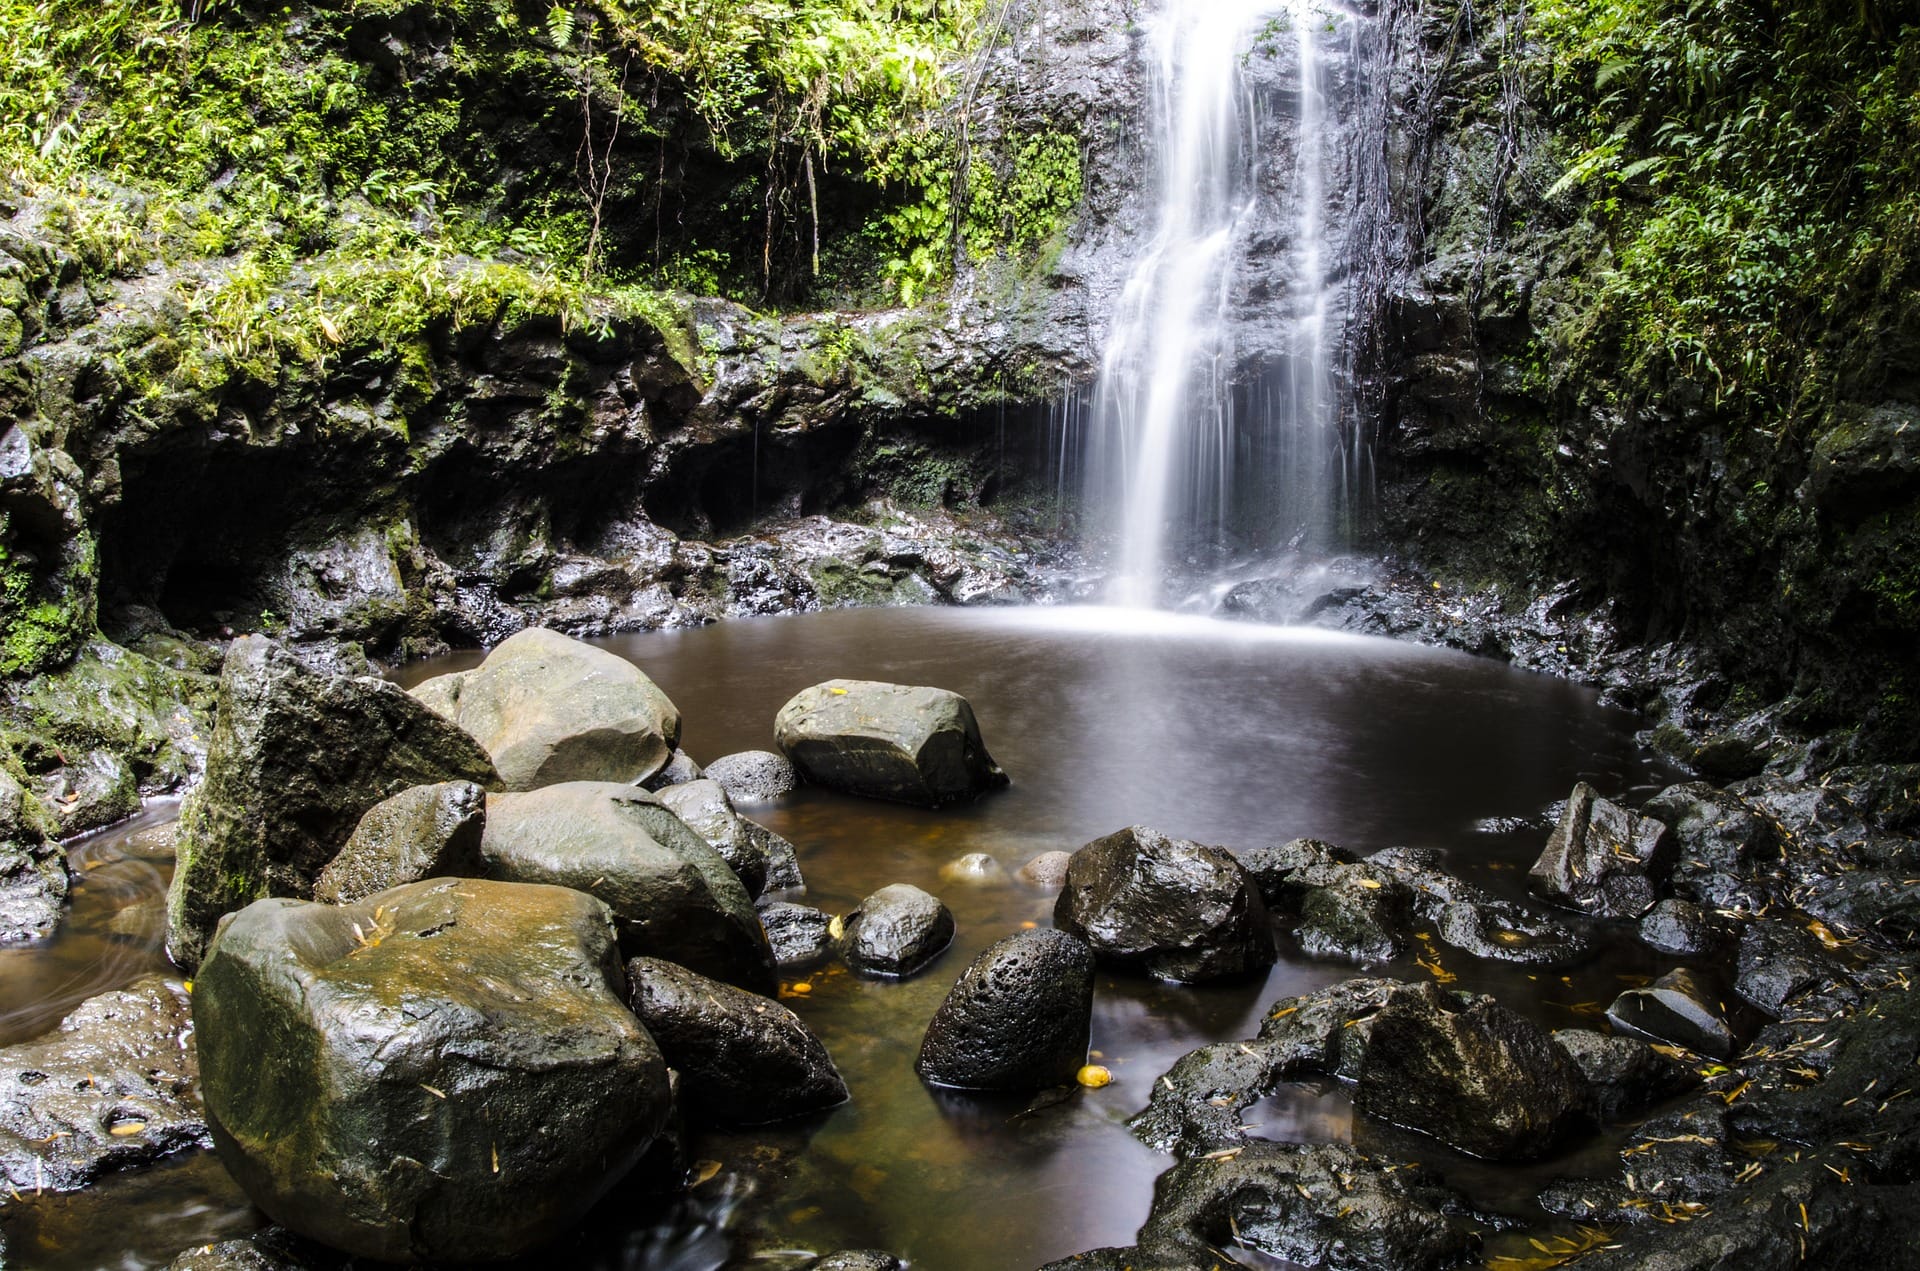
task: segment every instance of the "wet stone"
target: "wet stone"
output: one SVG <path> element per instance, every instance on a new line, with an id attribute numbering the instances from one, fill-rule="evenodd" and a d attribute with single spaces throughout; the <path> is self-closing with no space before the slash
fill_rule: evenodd
<path id="1" fill-rule="evenodd" d="M 1640 921 L 1640 936 L 1643 942 L 1657 951 L 1676 955 L 1691 956 L 1708 954 L 1724 946 L 1730 937 L 1726 924 L 1710 911 L 1687 900 L 1668 899 L 1657 903 Z"/>
<path id="2" fill-rule="evenodd" d="M 1682 967 L 1667 974 L 1645 988 L 1628 990 L 1617 997 L 1607 1012 L 1607 1018 L 1615 1025 L 1634 1034 L 1668 1042 L 1721 1059 L 1732 1057 L 1738 1042 L 1717 995 L 1695 973 Z"/>
<path id="3" fill-rule="evenodd" d="M 1299 891 L 1288 886 L 1293 876 L 1301 871 L 1354 863 L 1356 858 L 1350 853 L 1330 843 L 1308 838 L 1299 838 L 1280 845 L 1264 845 L 1239 852 L 1240 863 L 1253 878 L 1270 910 L 1279 913 L 1296 913 L 1300 897 Z"/>
<path id="4" fill-rule="evenodd" d="M 1842 960 L 1824 947 L 1810 931 L 1787 920 L 1760 919 L 1750 924 L 1739 939 L 1734 992 L 1743 1000 L 1776 1019 L 1785 1013 L 1789 1003 L 1802 995 L 1831 986 L 1850 984 L 1850 977 Z"/>
<path id="5" fill-rule="evenodd" d="M 800 784 L 799 774 L 792 762 L 783 755 L 767 751 L 746 751 L 723 756 L 707 766 L 705 776 L 719 783 L 736 804 L 770 802 L 793 792 Z"/>
<path id="6" fill-rule="evenodd" d="M 850 1250 L 828 1254 L 812 1264 L 810 1271 L 902 1271 L 905 1265 L 890 1254 L 876 1250 Z"/>
<path id="7" fill-rule="evenodd" d="M 871 976 L 908 977 L 931 963 L 951 943 L 956 928 L 952 914 L 942 902 L 925 891 L 907 884 L 893 884 L 876 891 L 843 920 L 843 935 L 838 944 L 839 953 L 852 969 Z"/>
<path id="8" fill-rule="evenodd" d="M 998 884 L 1006 881 L 1006 872 L 996 859 L 985 853 L 971 853 L 944 864 L 939 871 L 942 882 L 953 884 L 978 886 Z"/>
<path id="9" fill-rule="evenodd" d="M 66 853 L 57 840 L 57 824 L 36 797 L 10 774 L 0 769 L 0 945 L 37 940 L 50 935 L 58 925 L 69 889 Z"/>
<path id="10" fill-rule="evenodd" d="M 802 691 L 783 706 L 775 722 L 779 746 L 807 781 L 850 794 L 936 808 L 962 801 L 1007 784 L 1007 777 L 987 753 L 971 705 L 960 695 L 941 689 L 856 680 L 832 680 Z"/>
<path id="11" fill-rule="evenodd" d="M 1050 890 L 1057 890 L 1064 885 L 1072 854 L 1064 851 L 1051 851 L 1037 855 L 1023 865 L 1017 872 L 1017 876 L 1022 882 L 1032 886 Z"/>
<path id="12" fill-rule="evenodd" d="M 757 911 L 771 946 L 776 965 L 783 971 L 807 969 L 823 961 L 831 954 L 833 943 L 828 915 L 813 907 L 782 901 L 769 901 L 758 906 Z"/>
<path id="13" fill-rule="evenodd" d="M 1699 1085 L 1699 1074 L 1679 1060 L 1657 1052 L 1641 1039 L 1576 1029 L 1555 1031 L 1551 1040 L 1571 1058 L 1586 1080 L 1587 1106 L 1596 1120 L 1614 1123 L 1638 1115 L 1656 1104 Z"/>
<path id="14" fill-rule="evenodd" d="M 935 1085 L 978 1090 L 1031 1090 L 1071 1083 L 1085 1061 L 1090 1036 L 1094 981 L 1094 957 L 1083 941 L 1060 931 L 1030 930 L 1002 939 L 981 954 L 965 969 L 927 1027 L 916 1062 L 920 1077 Z"/>
<path id="15" fill-rule="evenodd" d="M 1550 900 L 1602 917 L 1638 918 L 1654 904 L 1653 876 L 1665 867 L 1664 852 L 1670 835 L 1665 824 L 1651 817 L 1640 815 L 1600 797 L 1593 788 L 1582 781 L 1575 788 L 1543 852 L 1528 874 L 1536 888 Z"/>
<path id="16" fill-rule="evenodd" d="M 703 769 L 685 751 L 675 748 L 664 767 L 654 774 L 640 782 L 641 787 L 651 792 L 657 792 L 669 787 L 700 779 L 705 775 Z"/>
<path id="17" fill-rule="evenodd" d="M 1387 962 L 1404 952 L 1406 934 L 1412 922 L 1411 891 L 1388 871 L 1363 862 L 1354 864 L 1313 866 L 1294 873 L 1287 887 L 1299 890 L 1299 921 L 1293 932 L 1306 956 L 1370 964 Z"/>
<path id="18" fill-rule="evenodd" d="M 769 863 L 761 840 L 749 831 L 744 820 L 735 811 L 726 791 L 716 782 L 707 777 L 661 789 L 655 797 L 714 848 L 738 877 L 750 896 L 757 897 L 766 888 Z"/>
<path id="19" fill-rule="evenodd" d="M 314 886 L 314 898 L 324 903 L 351 903 L 388 888 L 433 877 L 478 875 L 482 870 L 481 844 L 485 820 L 485 789 L 471 782 L 447 782 L 415 787 L 376 805 L 363 816 L 346 844 L 321 873 Z"/>

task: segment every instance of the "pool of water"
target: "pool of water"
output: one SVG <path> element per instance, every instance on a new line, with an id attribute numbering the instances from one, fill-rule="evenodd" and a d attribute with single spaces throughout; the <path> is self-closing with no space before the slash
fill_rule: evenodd
<path id="1" fill-rule="evenodd" d="M 1032 1099 L 984 1098 L 927 1089 L 911 1068 L 923 1027 L 969 958 L 1023 924 L 1049 924 L 1053 897 L 1011 878 L 1037 852 L 1072 848 L 1130 823 L 1240 849 L 1310 834 L 1362 853 L 1395 844 L 1443 849 L 1453 870 L 1513 897 L 1545 839 L 1544 812 L 1582 778 L 1615 795 L 1660 783 L 1632 743 L 1633 718 L 1601 707 L 1587 689 L 1462 655 L 1379 640 L 1102 609 L 837 611 L 619 638 L 603 643 L 645 668 L 685 715 L 684 747 L 698 760 L 771 744 L 774 714 L 795 691 L 836 675 L 936 685 L 967 695 L 1012 786 L 966 807 L 932 812 L 805 790 L 779 803 L 742 809 L 796 843 L 809 886 L 804 902 L 842 913 L 885 883 L 911 882 L 944 898 L 959 920 L 955 944 L 927 973 L 903 982 L 867 981 L 831 968 L 805 977 L 809 991 L 786 999 L 827 1042 L 853 1093 L 848 1105 L 801 1124 L 700 1138 L 692 1145 L 702 1183 L 668 1214 L 634 1196 L 613 1196 L 564 1251 L 571 1266 L 663 1269 L 803 1265 L 808 1254 L 844 1247 L 888 1248 L 922 1271 L 1020 1270 L 1093 1245 L 1130 1243 L 1169 1159 L 1140 1146 L 1123 1127 L 1159 1073 L 1195 1044 L 1250 1035 L 1268 1002 L 1355 975 L 1355 968 L 1285 956 L 1263 981 L 1191 989 L 1105 973 L 1098 980 L 1092 1045 L 1116 1076 L 1109 1088 Z M 167 1181 L 115 1181 L 84 1203 L 32 1201 L 7 1229 L 84 1252 L 51 1256 L 47 1268 L 163 1265 L 172 1251 L 258 1222 L 216 1171 L 175 1164 Z M 1428 1141 L 1356 1120 L 1339 1091 L 1300 1086 L 1251 1110 L 1267 1137 L 1348 1141 L 1434 1166 L 1485 1205 L 1524 1215 L 1542 1178 L 1604 1155 L 1604 1146 L 1520 1171 L 1458 1158 Z M 1588 1022 L 1624 985 L 1664 969 L 1636 945 L 1614 940 L 1580 966 L 1531 971 L 1442 952 L 1448 973 L 1554 1028 Z M 51 946 L 23 953 L 45 985 L 134 975 L 156 959 L 152 935 L 122 962 L 105 915 L 81 920 L 81 903 L 105 864 L 83 875 L 74 919 Z M 18 1031 L 61 1014 L 0 960 L 0 1019 Z M 108 1258 L 70 1230 L 118 1207 L 152 1251 Z M 993 885 L 945 882 L 940 867 L 975 851 L 994 856 L 1009 877 Z M 405 668 L 404 682 L 473 663 L 476 654 Z M 1414 979 L 1432 972 L 1410 961 L 1389 971 Z M 95 851 L 120 860 L 111 835 Z"/>

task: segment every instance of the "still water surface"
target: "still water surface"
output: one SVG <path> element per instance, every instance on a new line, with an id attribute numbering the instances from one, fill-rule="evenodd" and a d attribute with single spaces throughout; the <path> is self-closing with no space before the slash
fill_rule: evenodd
<path id="1" fill-rule="evenodd" d="M 806 1123 L 699 1139 L 691 1152 L 708 1178 L 671 1214 L 617 1193 L 560 1256 L 571 1267 L 682 1269 L 802 1266 L 811 1252 L 874 1246 L 905 1255 L 919 1271 L 1018 1271 L 1090 1246 L 1130 1243 L 1168 1160 L 1135 1142 L 1121 1122 L 1144 1105 L 1152 1079 L 1195 1044 L 1251 1035 L 1268 1002 L 1354 975 L 1355 968 L 1285 956 L 1263 982 L 1193 989 L 1104 974 L 1098 982 L 1092 1044 L 1117 1078 L 1107 1089 L 1031 1100 L 964 1096 L 924 1088 L 911 1069 L 921 1030 L 968 959 L 1023 924 L 1049 924 L 1052 897 L 1011 879 L 1025 860 L 1137 823 L 1232 848 L 1315 835 L 1362 853 L 1397 844 L 1444 849 L 1452 870 L 1514 897 L 1546 835 L 1543 812 L 1582 778 L 1615 795 L 1656 782 L 1632 743 L 1633 720 L 1576 686 L 1450 652 L 1334 634 L 1101 609 L 836 611 L 618 638 L 603 643 L 645 668 L 685 715 L 684 747 L 698 760 L 772 744 L 772 718 L 795 691 L 836 675 L 936 685 L 967 695 L 1012 786 L 963 808 L 931 812 L 805 790 L 778 803 L 741 809 L 797 844 L 812 904 L 839 914 L 885 883 L 910 882 L 944 898 L 960 924 L 955 944 L 928 972 L 904 982 L 866 981 L 832 968 L 803 977 L 810 991 L 786 998 L 826 1041 L 853 1092 L 850 1104 Z M 47 1269 L 163 1266 L 175 1252 L 259 1223 L 215 1167 L 178 1162 L 149 1177 L 0 1210 L 15 1258 L 36 1244 Z M 92 849 L 104 863 L 83 875 L 74 916 L 53 945 L 0 958 L 0 1020 L 15 1038 L 45 1029 L 74 1000 L 155 965 L 157 932 L 140 913 L 160 872 L 110 834 Z M 1345 1141 L 1432 1165 L 1482 1203 L 1524 1215 L 1547 1167 L 1515 1172 L 1470 1162 L 1414 1137 L 1356 1121 L 1340 1092 L 1301 1086 L 1250 1111 L 1269 1138 Z M 1482 989 L 1554 1028 L 1584 1023 L 1627 982 L 1658 970 L 1637 947 L 1614 940 L 1584 966 L 1531 971 L 1447 955 L 1459 987 Z M 993 855 L 1009 876 L 997 884 L 945 882 L 940 867 L 974 851 Z M 478 655 L 459 655 L 404 670 L 403 682 L 473 664 Z M 1411 961 L 1389 970 L 1413 979 L 1428 973 Z M 1605 1153 L 1592 1145 L 1561 1172 Z"/>

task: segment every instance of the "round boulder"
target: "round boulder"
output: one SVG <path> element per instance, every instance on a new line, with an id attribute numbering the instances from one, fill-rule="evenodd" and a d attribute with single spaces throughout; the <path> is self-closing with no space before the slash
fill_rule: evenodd
<path id="1" fill-rule="evenodd" d="M 731 1125 L 763 1124 L 815 1112 L 845 1102 L 849 1092 L 822 1042 L 791 1010 L 769 999 L 705 978 L 672 963 L 650 958 L 636 958 L 627 965 L 633 1010 L 657 1041 L 668 1064 L 681 1075 L 681 1097 L 690 1116 Z"/>
<path id="2" fill-rule="evenodd" d="M 1056 891 L 1064 885 L 1072 854 L 1057 850 L 1042 853 L 1032 858 L 1017 871 L 1017 877 L 1023 882 L 1035 887 Z"/>
<path id="3" fill-rule="evenodd" d="M 256 1204 L 284 1226 L 335 1248 L 382 1262 L 501 1260 L 565 1231 L 638 1160 L 668 1117 L 671 1099 L 666 1066 L 653 1040 L 629 1011 L 611 916 L 603 904 L 569 889 L 448 879 L 411 884 L 344 907 L 271 899 L 248 906 L 220 928 L 195 980 L 193 1012 L 208 1123 L 223 1163 Z"/>
<path id="4" fill-rule="evenodd" d="M 670 700 L 638 667 L 615 655 L 548 629 L 526 629 L 499 644 L 476 669 L 426 680 L 411 690 L 414 696 L 474 737 L 486 749 L 508 790 L 525 791 L 567 781 L 639 782 L 666 767 L 678 741 L 682 719 Z"/>
<path id="5" fill-rule="evenodd" d="M 854 970 L 873 975 L 899 977 L 910 975 L 927 965 L 950 944 L 956 930 L 952 914 L 939 899 L 912 885 L 894 884 L 882 888 L 865 899 L 859 908 L 845 918 L 839 946 L 841 956 Z"/>
<path id="6" fill-rule="evenodd" d="M 935 808 L 970 799 L 1007 783 L 1006 774 L 995 764 L 984 746 L 973 710 L 963 696 L 938 688 L 838 679 L 807 688 L 785 704 L 775 720 L 778 745 L 808 781 L 847 793 Z"/>
<path id="7" fill-rule="evenodd" d="M 916 1065 L 921 1078 L 935 1085 L 982 1090 L 1031 1090 L 1071 1084 L 1085 1059 L 1089 1042 L 1094 985 L 1093 953 L 1079 938 L 1054 930 L 1028 930 L 1006 938 L 987 949 L 967 967 L 934 1016 L 923 1039 Z"/>
<path id="8" fill-rule="evenodd" d="M 575 781 L 524 793 L 492 796 L 481 848 L 488 877 L 504 881 L 551 884 L 576 888 L 606 902 L 613 911 L 623 950 L 629 954 L 663 957 L 704 974 L 756 992 L 772 993 L 775 987 L 772 954 L 745 887 L 714 848 L 651 795 L 633 786 Z"/>
<path id="9" fill-rule="evenodd" d="M 798 788 L 800 780 L 796 767 L 784 756 L 770 751 L 744 751 L 721 757 L 707 767 L 704 775 L 720 784 L 735 803 L 767 802 L 783 797 Z"/>
<path id="10" fill-rule="evenodd" d="M 1074 853 L 1055 910 L 1056 926 L 1087 941 L 1099 958 L 1178 982 L 1196 982 L 1255 972 L 1273 964 L 1276 954 L 1266 909 L 1255 883 L 1230 852 L 1165 835 L 1137 825 L 1092 842 Z"/>

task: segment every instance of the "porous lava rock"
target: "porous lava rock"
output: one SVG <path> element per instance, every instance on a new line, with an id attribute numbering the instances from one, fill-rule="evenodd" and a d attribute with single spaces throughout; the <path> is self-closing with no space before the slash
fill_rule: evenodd
<path id="1" fill-rule="evenodd" d="M 781 754 L 767 751 L 743 751 L 720 757 L 706 767 L 704 775 L 720 784 L 735 804 L 769 802 L 793 792 L 800 784 L 799 774 L 793 763 Z"/>
<path id="2" fill-rule="evenodd" d="M 927 807 L 938 807 L 971 799 L 1009 780 L 987 752 L 972 708 L 964 697 L 944 689 L 838 678 L 803 690 L 784 705 L 776 717 L 776 738 L 782 751 L 809 782 L 847 793 Z"/>
<path id="3" fill-rule="evenodd" d="M 501 642 L 477 668 L 428 679 L 413 688 L 413 695 L 476 738 L 491 757 L 507 790 L 522 791 L 570 781 L 640 782 L 664 769 L 678 743 L 682 719 L 670 700 L 638 667 L 611 653 L 551 630 L 529 627 Z"/>
<path id="4" fill-rule="evenodd" d="M 1255 883 L 1231 853 L 1134 825 L 1088 844 L 1074 853 L 1054 913 L 1056 927 L 1086 940 L 1100 960 L 1178 982 L 1197 982 L 1246 974 L 1272 965 L 1276 955 L 1267 912 Z"/>
<path id="5" fill-rule="evenodd" d="M 999 940 L 970 963 L 936 1012 L 925 1033 L 915 1066 L 921 1077 L 934 1085 L 981 1090 L 1032 1090 L 1071 1083 L 1085 1060 L 1090 1037 L 1095 958 L 1085 942 L 1061 931 L 1030 929 Z"/>
<path id="6" fill-rule="evenodd" d="M 690 1119 L 734 1125 L 764 1124 L 819 1111 L 846 1101 L 847 1089 L 825 1046 L 807 1025 L 781 1003 L 710 979 L 658 958 L 635 958 L 627 966 L 632 1008 L 657 1042 L 668 1064 L 680 1074 L 682 1103 Z"/>
<path id="7" fill-rule="evenodd" d="M 395 886 L 434 877 L 478 875 L 482 870 L 481 846 L 485 821 L 486 791 L 473 782 L 455 781 L 414 787 L 374 806 L 362 818 L 347 843 L 321 872 L 314 886 L 314 899 L 327 903 L 351 903 Z"/>
<path id="8" fill-rule="evenodd" d="M 446 878 L 412 884 L 342 907 L 270 898 L 251 905 L 222 924 L 196 980 L 193 1009 L 208 1122 L 222 1162 L 260 1208 L 293 1231 L 358 1256 L 387 1262 L 490 1261 L 514 1256 L 567 1229 L 640 1158 L 668 1117 L 671 1096 L 665 1064 L 654 1041 L 629 1010 L 611 913 L 578 890 Z"/>

